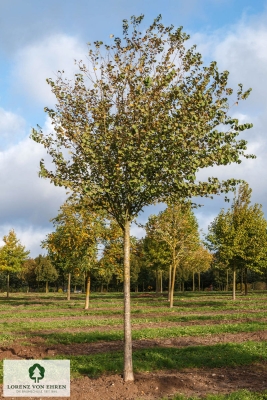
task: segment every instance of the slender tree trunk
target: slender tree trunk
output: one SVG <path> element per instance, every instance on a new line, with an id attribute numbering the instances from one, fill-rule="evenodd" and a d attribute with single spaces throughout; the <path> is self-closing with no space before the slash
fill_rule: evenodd
<path id="1" fill-rule="evenodd" d="M 159 273 L 157 268 L 156 273 L 156 293 L 158 296 L 159 292 Z"/>
<path id="2" fill-rule="evenodd" d="M 201 280 L 200 277 L 201 279 L 200 273 L 199 271 L 198 274 L 198 290 L 200 293 L 201 287 Z"/>
<path id="3" fill-rule="evenodd" d="M 87 272 L 86 277 L 85 294 L 85 309 L 86 311 L 89 307 L 90 288 L 91 279 L 90 278 L 90 272 Z"/>
<path id="4" fill-rule="evenodd" d="M 176 270 L 176 266 L 175 264 L 172 268 L 172 276 L 171 283 L 170 300 L 170 308 L 173 308 L 173 302 L 174 294 L 175 280 Z"/>
<path id="5" fill-rule="evenodd" d="M 7 277 L 7 298 L 9 298 L 9 286 L 10 276 L 8 272 Z"/>
<path id="6" fill-rule="evenodd" d="M 124 228 L 124 372 L 123 376 L 125 381 L 134 381 L 133 369 L 132 360 L 132 338 L 131 327 L 130 290 L 130 221 L 126 221 Z"/>
<path id="7" fill-rule="evenodd" d="M 168 301 L 170 301 L 171 296 L 171 292 L 172 276 L 172 267 L 170 264 L 169 271 L 169 278 L 168 293 Z"/>
<path id="8" fill-rule="evenodd" d="M 229 283 L 229 269 L 227 269 L 226 273 L 227 271 L 226 284 L 226 291 L 228 291 L 229 285 L 228 281 Z"/>
<path id="9" fill-rule="evenodd" d="M 103 283 L 101 283 L 101 285 L 100 292 L 103 293 Z"/>
<path id="10" fill-rule="evenodd" d="M 244 278 L 245 290 L 245 294 L 247 297 L 248 293 L 248 288 L 247 273 L 247 267 L 245 267 L 244 274 Z"/>
<path id="11" fill-rule="evenodd" d="M 193 288 L 193 293 L 195 290 L 195 285 L 194 272 L 192 274 Z"/>
<path id="12" fill-rule="evenodd" d="M 240 292 L 243 293 L 243 268 L 241 268 L 241 273 L 240 271 L 241 278 L 240 276 L 241 280 L 240 278 L 241 281 L 240 284 L 241 288 L 240 286 Z"/>
<path id="13" fill-rule="evenodd" d="M 46 281 L 46 295 L 48 292 L 48 281 Z"/>
<path id="14" fill-rule="evenodd" d="M 184 279 L 182 282 L 182 291 L 184 294 L 185 288 L 184 283 Z"/>
<path id="15" fill-rule="evenodd" d="M 68 280 L 67 295 L 67 300 L 70 301 L 71 287 L 71 273 L 69 273 L 68 276 Z"/>
<path id="16" fill-rule="evenodd" d="M 162 269 L 160 272 L 160 292 L 163 293 L 163 289 L 162 274 Z"/>
<path id="17" fill-rule="evenodd" d="M 232 299 L 235 300 L 236 300 L 236 269 L 234 266 L 233 271 L 233 284 Z"/>

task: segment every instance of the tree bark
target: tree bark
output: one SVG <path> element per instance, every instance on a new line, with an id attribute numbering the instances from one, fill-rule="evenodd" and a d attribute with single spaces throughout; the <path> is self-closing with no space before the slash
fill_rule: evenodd
<path id="1" fill-rule="evenodd" d="M 233 283 L 232 298 L 234 300 L 236 300 L 236 269 L 234 266 L 233 271 Z"/>
<path id="2" fill-rule="evenodd" d="M 175 264 L 172 268 L 172 276 L 171 283 L 170 300 L 170 308 L 173 308 L 173 300 L 174 294 L 175 278 L 176 272 L 176 268 Z"/>
<path id="3" fill-rule="evenodd" d="M 171 293 L 172 276 L 172 266 L 170 266 L 169 269 L 169 278 L 168 293 L 168 301 L 170 301 Z"/>
<path id="4" fill-rule="evenodd" d="M 46 295 L 48 292 L 48 281 L 46 281 Z"/>
<path id="5" fill-rule="evenodd" d="M 71 273 L 69 273 L 68 276 L 68 280 L 67 295 L 67 300 L 70 301 L 70 296 L 71 290 L 70 285 L 71 287 Z"/>
<path id="6" fill-rule="evenodd" d="M 193 293 L 195 290 L 195 285 L 194 272 L 192 274 L 193 288 Z"/>
<path id="7" fill-rule="evenodd" d="M 132 358 L 132 338 L 131 327 L 130 290 L 130 221 L 126 220 L 124 228 L 124 371 L 123 376 L 125 382 L 134 381 L 133 369 Z"/>
<path id="8" fill-rule="evenodd" d="M 229 283 L 228 285 L 229 271 L 227 268 L 227 272 L 226 270 L 227 274 L 226 281 L 226 291 L 228 291 Z"/>
<path id="9" fill-rule="evenodd" d="M 200 273 L 199 271 L 198 274 L 198 290 L 200 293 L 201 287 L 201 280 L 200 277 L 201 279 Z"/>
<path id="10" fill-rule="evenodd" d="M 247 297 L 248 293 L 248 288 L 247 273 L 247 267 L 245 267 L 244 274 L 244 278 L 245 290 L 245 294 Z"/>
<path id="11" fill-rule="evenodd" d="M 91 279 L 90 278 L 90 272 L 87 272 L 86 276 L 85 293 L 85 309 L 86 311 L 89 307 L 90 288 Z"/>
<path id="12" fill-rule="evenodd" d="M 163 291 L 162 275 L 162 269 L 160 272 L 160 293 L 164 292 Z"/>
<path id="13" fill-rule="evenodd" d="M 9 298 L 9 286 L 10 276 L 8 272 L 7 277 L 7 298 Z"/>

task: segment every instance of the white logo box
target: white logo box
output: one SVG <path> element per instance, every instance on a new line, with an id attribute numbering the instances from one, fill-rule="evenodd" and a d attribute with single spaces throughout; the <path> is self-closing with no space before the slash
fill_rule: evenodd
<path id="1" fill-rule="evenodd" d="M 70 397 L 70 360 L 4 360 L 3 365 L 3 397 Z"/>

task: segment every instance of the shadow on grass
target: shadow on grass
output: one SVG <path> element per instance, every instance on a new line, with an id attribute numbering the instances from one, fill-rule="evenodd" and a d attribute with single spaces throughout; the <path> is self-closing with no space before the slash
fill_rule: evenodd
<path id="1" fill-rule="evenodd" d="M 133 356 L 134 370 L 137 372 L 163 370 L 179 370 L 187 368 L 200 368 L 207 367 L 211 368 L 230 367 L 246 365 L 262 361 L 267 359 L 267 344 L 259 342 L 246 342 L 239 344 L 220 344 L 212 346 L 194 346 L 180 349 L 174 348 L 154 348 L 134 351 Z M 72 373 L 76 373 L 93 377 L 106 373 L 115 373 L 123 371 L 123 352 L 109 352 L 111 353 L 94 354 L 86 356 L 70 356 Z M 64 359 L 64 355 L 56 358 Z"/>

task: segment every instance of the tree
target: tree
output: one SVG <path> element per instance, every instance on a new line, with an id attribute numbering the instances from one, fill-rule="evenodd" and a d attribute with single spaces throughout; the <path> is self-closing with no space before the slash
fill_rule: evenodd
<path id="1" fill-rule="evenodd" d="M 236 276 L 236 268 L 244 268 L 247 273 L 247 267 L 258 273 L 266 267 L 267 257 L 267 222 L 264 217 L 262 206 L 258 204 L 250 205 L 252 191 L 246 182 L 239 187 L 238 194 L 234 199 L 232 207 L 226 211 L 222 210 L 209 227 L 209 232 L 207 236 L 211 250 L 216 251 L 216 259 L 223 264 L 226 268 L 230 267 L 233 271 L 233 300 L 235 300 Z"/>
<path id="2" fill-rule="evenodd" d="M 35 259 L 36 265 L 35 273 L 36 275 L 36 279 L 38 283 L 41 282 L 45 282 L 46 286 L 46 293 L 50 292 L 49 291 L 48 284 L 50 282 L 54 282 L 58 278 L 58 274 L 56 269 L 51 262 L 48 256 L 44 256 L 40 255 Z"/>
<path id="3" fill-rule="evenodd" d="M 130 224 L 144 206 L 174 198 L 178 199 L 199 195 L 205 196 L 230 190 L 238 181 L 231 179 L 221 182 L 216 178 L 211 178 L 206 182 L 196 182 L 196 172 L 201 168 L 216 165 L 225 165 L 233 162 L 240 163 L 240 156 L 251 157 L 245 154 L 246 141 L 236 139 L 240 132 L 253 126 L 249 124 L 239 125 L 238 120 L 228 115 L 228 98 L 234 91 L 227 87 L 228 71 L 219 73 L 215 61 L 203 68 L 201 56 L 193 47 L 187 50 L 184 43 L 190 38 L 180 28 L 164 27 L 160 21 L 161 15 L 142 33 L 139 26 L 143 19 L 143 15 L 123 21 L 123 39 L 115 37 L 113 43 L 105 45 L 100 41 L 94 42 L 94 47 L 89 44 L 88 67 L 83 62 L 78 63 L 80 70 L 73 82 L 65 79 L 63 70 L 56 80 L 47 79 L 57 100 L 55 108 L 44 108 L 53 123 L 53 132 L 46 135 L 41 128 L 32 132 L 32 139 L 44 146 L 52 158 L 55 169 L 50 171 L 41 159 L 40 176 L 48 179 L 56 185 L 63 186 L 90 199 L 96 208 L 104 209 L 119 223 L 124 235 L 124 381 L 133 381 L 130 306 Z M 250 90 L 243 92 L 241 83 L 237 95 L 238 101 L 248 97 Z M 230 129 L 218 131 L 224 124 Z"/>
<path id="4" fill-rule="evenodd" d="M 28 283 L 28 291 L 30 291 L 30 287 L 35 284 L 36 284 L 36 273 L 35 273 L 37 265 L 36 264 L 35 260 L 31 258 L 28 258 L 23 264 L 21 272 L 21 278 Z"/>
<path id="5" fill-rule="evenodd" d="M 86 275 L 86 282 L 85 309 L 89 308 L 90 278 L 91 270 L 96 266 L 97 250 L 97 246 L 103 231 L 104 217 L 99 213 L 93 212 L 87 204 L 85 205 L 83 201 L 72 196 L 60 207 L 60 211 L 57 217 L 52 220 L 56 230 L 47 236 L 47 239 L 43 242 L 43 246 L 47 249 L 54 259 L 58 260 L 62 260 L 68 273 L 68 292 L 67 299 L 70 300 L 70 276 L 74 271 L 77 275 L 77 270 Z"/>
<path id="6" fill-rule="evenodd" d="M 10 273 L 17 273 L 21 271 L 23 264 L 26 260 L 28 255 L 30 252 L 25 250 L 25 246 L 21 245 L 19 238 L 18 240 L 14 230 L 10 230 L 8 235 L 3 237 L 4 245 L 0 250 L 0 270 L 6 271 L 7 275 L 7 299 L 9 296 L 9 283 Z"/>
<path id="7" fill-rule="evenodd" d="M 200 273 L 205 271 L 209 269 L 211 265 L 213 258 L 212 254 L 202 245 L 204 244 L 200 244 L 197 248 L 193 254 L 192 260 L 193 272 L 193 292 L 195 288 L 194 279 L 194 273 L 196 272 L 198 275 L 198 289 L 200 292 Z"/>
<path id="8" fill-rule="evenodd" d="M 150 216 L 145 228 L 150 236 L 166 244 L 169 250 L 170 255 L 169 278 L 169 294 L 170 308 L 173 307 L 174 288 L 177 268 L 179 271 L 183 282 L 186 277 L 185 271 L 187 275 L 191 261 L 191 257 L 193 253 L 199 247 L 199 238 L 197 221 L 191 209 L 191 204 L 177 204 L 175 205 L 169 205 L 166 210 L 160 212 L 158 216 Z"/>
<path id="9" fill-rule="evenodd" d="M 153 269 L 156 279 L 156 293 L 162 292 L 162 276 L 163 272 L 168 271 L 169 267 L 171 263 L 171 255 L 168 247 L 164 242 L 156 240 L 153 236 L 153 231 L 151 236 L 149 231 L 143 241 L 144 261 L 146 269 Z"/>

